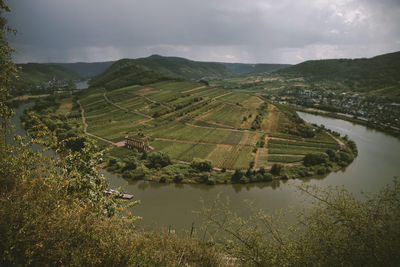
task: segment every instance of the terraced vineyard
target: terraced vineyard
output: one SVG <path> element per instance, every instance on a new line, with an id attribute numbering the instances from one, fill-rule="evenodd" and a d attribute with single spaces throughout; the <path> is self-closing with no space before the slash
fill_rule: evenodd
<path id="1" fill-rule="evenodd" d="M 287 165 L 300 164 L 305 154 L 330 149 L 339 149 L 336 141 L 326 133 L 319 133 L 313 138 L 304 138 L 291 134 L 287 134 L 287 129 L 296 129 L 299 123 L 294 121 L 290 116 L 295 116 L 269 102 L 257 95 L 244 93 L 223 89 L 217 89 L 201 83 L 184 81 L 164 81 L 143 86 L 137 85 L 110 90 L 98 87 L 86 90 L 77 95 L 84 110 L 89 133 L 117 143 L 123 140 L 126 135 L 135 135 L 142 134 L 150 141 L 150 145 L 154 150 L 168 153 L 171 158 L 180 162 L 191 162 L 194 158 L 198 158 L 210 160 L 215 168 L 238 169 L 247 169 L 249 166 L 269 168 L 275 163 Z M 259 143 L 260 138 L 267 140 L 263 144 Z M 256 125 L 255 120 L 260 121 Z"/>

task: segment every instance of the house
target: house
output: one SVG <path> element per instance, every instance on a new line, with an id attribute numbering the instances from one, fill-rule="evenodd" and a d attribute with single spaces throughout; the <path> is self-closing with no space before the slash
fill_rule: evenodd
<path id="1" fill-rule="evenodd" d="M 149 144 L 147 139 L 139 137 L 126 136 L 125 139 L 125 146 L 130 149 L 134 149 L 134 148 L 140 151 L 148 151 L 149 149 Z"/>

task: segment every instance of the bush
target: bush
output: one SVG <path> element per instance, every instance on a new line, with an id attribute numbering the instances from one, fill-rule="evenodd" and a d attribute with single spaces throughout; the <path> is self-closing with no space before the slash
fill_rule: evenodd
<path id="1" fill-rule="evenodd" d="M 278 164 L 273 164 L 273 165 L 270 171 L 271 174 L 276 176 L 280 175 L 282 169 L 282 165 Z"/>
<path id="2" fill-rule="evenodd" d="M 238 183 L 243 176 L 242 170 L 241 172 L 239 169 L 236 169 L 234 173 L 231 177 L 231 182 L 234 183 Z"/>
<path id="3" fill-rule="evenodd" d="M 145 178 L 146 174 L 145 169 L 144 171 L 143 167 L 140 167 L 135 170 L 136 171 L 131 171 L 131 179 L 136 180 L 141 180 Z"/>
<path id="4" fill-rule="evenodd" d="M 190 166 L 194 169 L 199 171 L 202 172 L 210 172 L 212 168 L 212 166 L 211 161 L 195 158 L 192 162 Z"/>
<path id="5" fill-rule="evenodd" d="M 305 156 L 303 160 L 303 164 L 306 166 L 310 166 L 322 164 L 327 163 L 329 159 L 329 156 L 325 153 L 321 153 L 321 152 L 319 153 L 310 153 Z"/>
<path id="6" fill-rule="evenodd" d="M 269 182 L 273 180 L 273 176 L 269 173 L 265 173 L 263 176 L 263 181 L 265 182 Z"/>
<path id="7" fill-rule="evenodd" d="M 167 166 L 171 164 L 171 162 L 170 158 L 168 154 L 163 152 L 152 152 L 147 156 L 148 166 L 151 168 L 156 168 L 163 167 Z"/>
<path id="8" fill-rule="evenodd" d="M 174 177 L 173 181 L 176 183 L 181 183 L 183 181 L 184 177 L 182 174 L 176 174 Z"/>
<path id="9" fill-rule="evenodd" d="M 338 158 L 337 155 L 337 153 L 333 150 L 330 149 L 326 151 L 326 153 L 329 157 L 329 160 L 333 162 L 336 162 Z"/>

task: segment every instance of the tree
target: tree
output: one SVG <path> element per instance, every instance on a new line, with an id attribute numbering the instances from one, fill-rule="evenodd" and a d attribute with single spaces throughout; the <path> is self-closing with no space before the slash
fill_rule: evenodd
<path id="1" fill-rule="evenodd" d="M 344 188 L 333 187 L 323 188 L 302 184 L 298 188 L 313 204 L 304 210 L 297 213 L 298 221 L 289 223 L 285 221 L 286 216 L 271 216 L 248 205 L 248 217 L 239 216 L 230 209 L 229 205 L 218 199 L 211 207 L 203 207 L 202 212 L 207 222 L 207 228 L 209 232 L 222 231 L 227 235 L 225 241 L 228 245 L 226 251 L 229 256 L 238 259 L 244 266 L 398 266 L 400 262 L 400 206 L 400 182 L 396 179 L 393 184 L 384 188 L 377 194 L 366 194 L 361 198 L 357 198 Z"/>
<path id="2" fill-rule="evenodd" d="M 234 183 L 238 183 L 243 176 L 244 176 L 241 170 L 237 169 L 236 169 L 234 173 L 231 177 L 231 182 Z"/>
<path id="3" fill-rule="evenodd" d="M 305 156 L 303 160 L 303 164 L 306 166 L 310 166 L 317 165 L 321 164 L 326 163 L 329 161 L 329 157 L 326 153 L 322 153 L 310 153 Z"/>
<path id="4" fill-rule="evenodd" d="M 15 31 L 7 25 L 7 20 L 4 16 L 4 12 L 10 12 L 10 10 L 3 0 L 0 0 L 0 121 L 1 125 L 0 132 L 0 157 L 4 157 L 4 153 L 6 153 L 6 138 L 9 133 L 10 135 L 10 119 L 12 115 L 12 111 L 7 104 L 7 101 L 10 97 L 13 84 L 17 77 L 17 69 L 15 65 L 12 61 L 11 53 L 15 51 L 14 49 L 9 46 L 8 41 L 7 34 L 11 33 L 15 33 Z"/>
<path id="5" fill-rule="evenodd" d="M 194 158 L 190 166 L 194 169 L 203 172 L 210 172 L 212 170 L 212 166 L 211 161 L 207 160 L 201 160 L 203 159 Z"/>
<path id="6" fill-rule="evenodd" d="M 149 152 L 147 159 L 149 167 L 154 168 L 159 167 L 163 167 L 167 166 L 171 164 L 171 162 L 170 158 L 168 154 L 163 152 L 151 152 L 150 154 Z"/>
<path id="7" fill-rule="evenodd" d="M 270 171 L 271 174 L 276 176 L 280 175 L 282 169 L 282 165 L 278 164 L 273 164 L 273 165 Z"/>

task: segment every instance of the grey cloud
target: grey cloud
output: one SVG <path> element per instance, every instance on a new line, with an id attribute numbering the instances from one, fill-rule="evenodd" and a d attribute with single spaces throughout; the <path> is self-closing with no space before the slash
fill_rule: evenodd
<path id="1" fill-rule="evenodd" d="M 254 0 L 250 1 L 234 0 L 145 0 L 117 0 L 113 1 L 97 0 L 17 0 L 9 3 L 13 11 L 9 17 L 10 23 L 20 31 L 20 35 L 11 39 L 11 43 L 21 52 L 14 57 L 20 61 L 96 61 L 132 57 L 148 56 L 152 53 L 181 56 L 199 60 L 256 62 L 296 63 L 304 60 L 318 58 L 371 56 L 400 49 L 400 1 L 392 0 L 375 1 L 371 0 Z"/>

